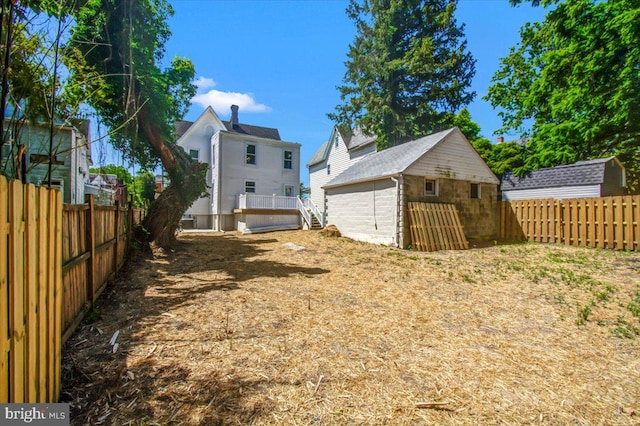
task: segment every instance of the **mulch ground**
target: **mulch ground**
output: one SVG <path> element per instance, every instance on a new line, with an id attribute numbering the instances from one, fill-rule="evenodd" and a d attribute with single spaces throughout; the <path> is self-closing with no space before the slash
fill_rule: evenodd
<path id="1" fill-rule="evenodd" d="M 537 244 L 500 245 L 467 250 L 421 253 L 327 237 L 309 230 L 254 235 L 183 232 L 177 251 L 137 257 L 108 287 L 95 310 L 64 348 L 63 400 L 71 404 L 72 424 L 194 425 L 299 424 L 640 424 L 640 254 Z"/>

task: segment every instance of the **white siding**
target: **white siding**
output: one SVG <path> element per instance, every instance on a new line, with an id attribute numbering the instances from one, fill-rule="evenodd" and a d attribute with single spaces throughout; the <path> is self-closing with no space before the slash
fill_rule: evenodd
<path id="1" fill-rule="evenodd" d="M 219 133 L 216 133 L 211 139 L 211 146 L 212 156 L 210 160 L 212 165 L 210 173 L 211 173 L 211 180 L 208 181 L 211 187 L 210 189 L 211 197 L 212 214 L 218 214 L 219 210 L 219 196 L 220 172 L 220 152 Z"/>
<path id="2" fill-rule="evenodd" d="M 448 178 L 483 183 L 499 184 L 499 181 L 484 162 L 478 154 L 459 132 L 453 132 L 434 147 L 425 155 L 405 171 L 405 174 L 438 178 Z"/>
<path id="3" fill-rule="evenodd" d="M 327 223 L 337 226 L 343 236 L 356 240 L 380 244 L 391 245 L 395 243 L 397 202 L 396 197 L 396 185 L 391 179 L 386 179 L 327 189 Z"/>
<path id="4" fill-rule="evenodd" d="M 219 187 L 220 193 L 220 214 L 230 214 L 237 206 L 237 196 L 245 192 L 245 181 L 256 181 L 256 194 L 269 195 L 284 195 L 284 188 L 286 184 L 294 187 L 294 195 L 299 195 L 300 146 L 294 143 L 273 141 L 262 139 L 245 138 L 227 133 L 220 133 L 220 143 L 219 158 L 216 160 L 221 168 Z M 245 151 L 247 143 L 256 145 L 256 165 L 245 163 Z M 293 166 L 290 170 L 284 168 L 284 150 L 293 151 Z"/>
<path id="5" fill-rule="evenodd" d="M 199 153 L 198 161 L 210 165 L 211 159 L 211 149 L 212 131 L 215 133 L 222 128 L 219 121 L 212 112 L 205 111 L 188 130 L 177 143 L 189 154 L 190 150 L 197 150 Z M 200 198 L 194 202 L 194 204 L 184 213 L 194 216 L 205 216 L 209 217 L 212 213 L 212 201 L 209 192 L 209 196 Z M 210 167 L 206 176 L 207 185 L 211 186 L 212 172 Z M 205 223 L 203 219 L 200 223 Z"/>
<path id="6" fill-rule="evenodd" d="M 320 211 L 324 211 L 324 191 L 322 188 L 332 177 L 331 175 L 327 175 L 326 170 L 326 162 L 325 162 L 309 167 L 309 176 L 310 198 L 318 207 Z"/>
<path id="7" fill-rule="evenodd" d="M 502 201 L 552 198 L 558 199 L 583 198 L 600 197 L 600 189 L 599 185 L 586 185 L 582 186 L 573 186 L 549 188 L 543 188 L 522 190 L 502 191 Z"/>
<path id="8" fill-rule="evenodd" d="M 246 228 L 257 228 L 269 226 L 294 226 L 299 224 L 299 216 L 295 214 L 293 215 L 261 215 L 249 214 L 251 215 L 246 215 L 244 224 Z M 237 230 L 241 231 L 245 228 Z"/>
<path id="9" fill-rule="evenodd" d="M 331 173 L 329 177 L 332 179 L 337 176 L 349 167 L 354 162 L 352 162 L 346 145 L 339 132 L 338 133 L 335 129 L 330 140 L 330 147 L 326 163 L 331 166 Z M 338 143 L 336 147 L 335 138 L 336 134 L 338 137 Z"/>
<path id="10" fill-rule="evenodd" d="M 334 129 L 330 141 L 329 152 L 325 161 L 309 168 L 309 185 L 311 193 L 310 198 L 318 207 L 320 211 L 324 211 L 324 191 L 322 187 L 349 167 L 354 164 L 368 154 L 376 151 L 376 143 L 369 144 L 349 152 L 344 141 L 338 132 Z M 331 166 L 331 174 L 327 174 L 327 165 Z M 335 139 L 336 134 L 338 137 L 338 145 L 336 148 Z"/>

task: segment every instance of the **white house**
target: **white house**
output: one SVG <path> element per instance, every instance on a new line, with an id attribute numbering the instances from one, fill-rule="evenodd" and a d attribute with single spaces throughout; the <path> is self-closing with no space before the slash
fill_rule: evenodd
<path id="1" fill-rule="evenodd" d="M 300 164 L 300 144 L 282 141 L 277 129 L 243 124 L 238 121 L 238 107 L 233 104 L 230 121 L 222 121 L 212 108 L 208 107 L 195 122 L 182 121 L 175 124 L 177 143 L 193 158 L 210 166 L 207 175 L 208 195 L 200 198 L 187 210 L 185 217 L 194 228 L 224 231 L 236 230 L 248 232 L 270 229 L 297 228 L 300 222 L 299 204 Z"/>
<path id="2" fill-rule="evenodd" d="M 29 123 L 14 119 L 9 116 L 5 122 L 12 141 L 3 145 L 0 157 L 1 167 L 10 175 L 16 177 L 23 174 L 21 169 L 25 169 L 25 180 L 38 186 L 49 185 L 49 164 L 51 160 L 51 187 L 62 190 L 63 203 L 80 204 L 85 202 L 85 185 L 89 180 L 89 168 L 92 164 L 89 137 L 90 124 L 88 120 L 72 120 L 72 122 L 54 121 L 54 135 L 50 141 L 50 125 L 45 122 Z M 21 159 L 17 158 L 21 146 L 23 146 L 24 154 Z M 51 141 L 52 155 L 49 155 Z"/>
<path id="3" fill-rule="evenodd" d="M 625 195 L 625 168 L 616 157 L 609 157 L 592 160 L 580 161 L 572 164 L 536 170 L 521 177 L 516 176 L 511 173 L 507 173 L 503 176 L 501 187 L 503 200 L 513 200 L 551 198 L 561 199 L 572 198 L 586 198 Z"/>
<path id="4" fill-rule="evenodd" d="M 359 129 L 352 132 L 340 131 L 336 125 L 332 131 L 329 140 L 323 144 L 321 146 L 312 157 L 307 164 L 309 171 L 309 176 L 310 198 L 320 211 L 324 212 L 325 208 L 324 201 L 325 200 L 323 186 L 366 155 L 371 153 L 376 152 L 376 140 L 375 136 L 364 135 Z"/>
<path id="5" fill-rule="evenodd" d="M 357 240 L 407 248 L 411 243 L 407 207 L 409 202 L 435 202 L 452 203 L 456 205 L 467 238 L 478 239 L 495 237 L 497 230 L 497 189 L 499 181 L 458 128 L 453 128 L 378 152 L 372 152 L 357 160 L 322 186 L 324 191 L 325 223 L 336 225 L 343 236 Z"/>

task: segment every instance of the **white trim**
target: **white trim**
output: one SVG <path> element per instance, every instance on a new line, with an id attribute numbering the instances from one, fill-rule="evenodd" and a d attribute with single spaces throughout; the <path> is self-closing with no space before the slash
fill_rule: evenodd
<path id="1" fill-rule="evenodd" d="M 255 180 L 251 180 L 245 179 L 244 182 L 244 191 L 245 195 L 247 193 L 256 194 L 257 192 L 257 183 Z M 253 187 L 254 191 L 253 192 L 247 191 L 247 183 L 253 183 Z"/>
<path id="2" fill-rule="evenodd" d="M 293 170 L 293 165 L 294 159 L 293 150 L 289 149 L 283 149 L 283 161 L 282 165 L 284 170 Z M 290 159 L 288 160 L 287 161 L 286 154 L 288 151 L 290 154 Z M 286 167 L 286 162 L 289 161 L 290 163 L 290 167 Z"/>
<path id="3" fill-rule="evenodd" d="M 258 150 L 258 145 L 254 143 L 245 143 L 244 150 L 244 165 L 246 166 L 257 167 L 258 163 L 257 164 Z M 253 145 L 254 149 L 254 153 L 252 154 L 248 153 L 248 147 Z M 250 155 L 254 155 L 253 156 L 253 163 L 247 161 Z"/>
<path id="4" fill-rule="evenodd" d="M 195 148 L 187 147 L 187 152 L 190 158 L 195 160 L 199 162 L 200 160 L 200 150 L 199 148 Z M 193 151 L 197 152 L 197 158 L 195 158 L 191 155 L 191 151 Z"/>
<path id="5" fill-rule="evenodd" d="M 439 190 L 438 179 L 430 178 L 425 177 L 423 189 L 424 189 L 424 196 L 429 197 L 437 197 L 439 194 Z M 433 183 L 433 191 L 431 192 L 427 191 L 426 185 L 428 181 Z"/>

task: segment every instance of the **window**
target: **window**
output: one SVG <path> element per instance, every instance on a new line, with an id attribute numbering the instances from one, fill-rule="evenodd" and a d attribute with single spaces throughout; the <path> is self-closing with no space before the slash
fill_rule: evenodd
<path id="1" fill-rule="evenodd" d="M 331 167 L 328 163 L 327 168 L 327 175 L 330 175 L 331 173 Z"/>
<path id="2" fill-rule="evenodd" d="M 245 193 L 255 193 L 256 191 L 256 182 L 254 181 L 245 181 Z"/>
<path id="3" fill-rule="evenodd" d="M 481 197 L 480 184 L 476 183 L 471 183 L 470 186 L 470 198 L 473 199 L 480 199 Z"/>
<path id="4" fill-rule="evenodd" d="M 284 153 L 284 168 L 287 169 L 292 169 L 293 155 L 293 153 L 294 152 L 285 150 Z"/>
<path id="5" fill-rule="evenodd" d="M 246 146 L 246 161 L 245 159 L 246 164 L 256 165 L 256 145 L 248 144 Z"/>
<path id="6" fill-rule="evenodd" d="M 189 149 L 189 155 L 193 160 L 198 161 L 199 161 L 199 150 L 195 149 Z"/>
<path id="7" fill-rule="evenodd" d="M 437 194 L 437 181 L 432 179 L 426 179 L 425 182 L 425 188 L 424 192 L 425 196 L 436 196 Z"/>
<path id="8" fill-rule="evenodd" d="M 294 187 L 290 185 L 285 185 L 284 188 L 284 195 L 288 197 L 293 197 L 294 195 Z"/>
<path id="9" fill-rule="evenodd" d="M 338 134 L 336 134 L 338 133 L 334 134 L 334 142 L 335 148 L 338 148 L 339 142 Z"/>

